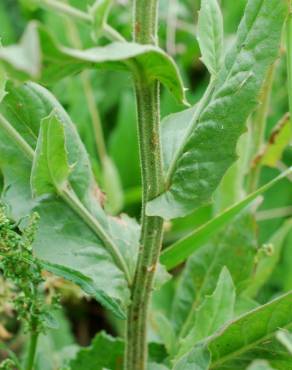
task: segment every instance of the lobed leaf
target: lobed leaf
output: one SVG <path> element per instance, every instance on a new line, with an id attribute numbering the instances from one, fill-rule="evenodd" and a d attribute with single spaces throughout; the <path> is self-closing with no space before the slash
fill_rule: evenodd
<path id="1" fill-rule="evenodd" d="M 181 145 L 176 152 L 167 173 L 166 191 L 147 204 L 147 212 L 149 216 L 160 216 L 166 219 L 184 216 L 199 207 L 209 202 L 213 193 L 227 170 L 237 158 L 236 147 L 238 139 L 246 129 L 245 124 L 246 120 L 257 104 L 257 97 L 268 68 L 277 56 L 283 23 L 287 12 L 287 2 L 283 0 L 249 0 L 238 31 L 236 44 L 226 57 L 224 65 L 213 88 L 212 84 L 200 105 L 200 110 L 196 111 L 189 125 L 185 123 L 182 125 L 189 127 L 186 131 Z M 178 115 L 174 117 L 178 122 Z M 181 116 L 186 116 L 184 111 Z M 166 145 L 163 141 L 162 145 Z"/>
<path id="2" fill-rule="evenodd" d="M 42 260 L 47 269 L 81 286 L 85 291 L 111 310 L 119 317 L 124 318 L 130 295 L 127 282 L 123 273 L 115 264 L 112 258 L 99 239 L 75 212 L 71 209 L 56 196 L 52 195 L 48 198 L 33 199 L 30 190 L 30 177 L 32 157 L 25 157 L 21 149 L 0 124 L 0 167 L 4 175 L 5 187 L 7 189 L 3 195 L 5 202 L 10 205 L 15 219 L 24 217 L 34 209 L 38 211 L 41 217 L 39 230 L 33 247 L 36 254 Z M 15 132 L 33 148 L 35 148 L 41 120 L 45 118 L 45 125 L 54 124 L 58 130 L 64 131 L 67 156 L 71 171 L 69 175 L 70 185 L 82 203 L 99 222 L 121 252 L 133 276 L 139 242 L 139 227 L 136 222 L 126 217 L 114 218 L 106 216 L 101 206 L 99 196 L 100 192 L 94 180 L 88 156 L 70 119 L 56 100 L 47 90 L 33 83 L 29 83 L 16 88 L 12 83 L 7 86 L 8 93 L 1 106 L 2 111 L 13 126 Z M 40 176 L 37 183 L 41 190 L 47 190 L 47 182 L 39 182 Z M 64 142 L 61 136 L 60 144 L 63 149 Z M 44 177 L 50 182 L 52 178 Z M 43 174 L 39 171 L 38 176 Z M 53 115 L 49 116 L 53 110 Z"/>

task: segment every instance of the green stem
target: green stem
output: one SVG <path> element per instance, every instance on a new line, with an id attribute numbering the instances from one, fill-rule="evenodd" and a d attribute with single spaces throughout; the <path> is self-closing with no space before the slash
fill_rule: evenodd
<path id="1" fill-rule="evenodd" d="M 32 370 L 34 366 L 35 357 L 36 353 L 38 338 L 38 332 L 34 331 L 32 331 L 30 335 L 30 340 L 27 355 L 24 367 L 24 370 Z"/>
<path id="2" fill-rule="evenodd" d="M 289 104 L 290 120 L 292 116 L 292 9 L 291 0 L 289 3 L 289 13 L 287 21 L 286 46 L 287 48 L 287 62 L 288 82 L 288 90 Z"/>
<path id="3" fill-rule="evenodd" d="M 149 306 L 155 273 L 161 249 L 163 221 L 160 217 L 148 217 L 145 213 L 145 207 L 147 202 L 157 196 L 162 191 L 164 184 L 163 177 L 159 131 L 160 118 L 159 93 L 159 85 L 157 81 L 149 81 L 142 70 L 137 69 L 135 77 L 135 88 L 137 104 L 139 143 L 142 177 L 142 228 L 138 261 L 132 291 L 132 302 L 129 309 L 127 323 L 127 335 L 125 361 L 125 370 L 145 370 L 147 362 L 147 324 Z M 134 5 L 134 38 L 137 43 L 157 43 L 157 0 L 135 0 Z"/>

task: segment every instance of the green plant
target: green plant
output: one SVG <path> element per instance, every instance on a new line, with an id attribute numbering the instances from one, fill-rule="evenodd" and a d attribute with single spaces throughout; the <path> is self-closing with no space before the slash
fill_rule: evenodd
<path id="1" fill-rule="evenodd" d="M 60 366 L 74 370 L 85 369 L 161 370 L 270 368 L 287 369 L 291 368 L 291 357 L 275 339 L 276 331 L 292 327 L 292 293 L 289 291 L 260 303 L 259 294 L 279 262 L 284 243 L 291 230 L 291 219 L 286 220 L 263 248 L 257 242 L 255 212 L 259 197 L 291 174 L 291 167 L 264 184 L 260 184 L 260 176 L 265 163 L 278 164 L 291 139 L 289 118 L 281 121 L 271 139 L 265 142 L 272 84 L 281 42 L 282 31 L 288 14 L 288 2 L 284 0 L 248 0 L 233 47 L 225 54 L 223 19 L 217 0 L 202 0 L 198 22 L 198 40 L 203 62 L 210 74 L 210 82 L 198 103 L 189 107 L 180 72 L 174 60 L 158 46 L 158 0 L 134 0 L 133 39 L 130 43 L 109 24 L 112 1 L 98 0 L 86 11 L 57 0 L 35 0 L 21 3 L 67 17 L 66 27 L 71 29 L 71 45 L 81 48 L 82 44 L 78 42 L 77 23 L 81 23 L 92 36 L 89 49 L 73 49 L 56 41 L 43 23 L 33 21 L 28 24 L 19 44 L 1 47 L 0 166 L 4 179 L 3 200 L 10 208 L 14 218 L 19 219 L 36 210 L 40 218 L 33 244 L 36 266 L 75 283 L 118 318 L 126 321 L 123 339 L 113 338 L 103 333 L 98 334 L 89 348 L 80 350 L 62 361 Z M 112 203 L 107 209 L 120 211 L 120 197 L 114 197 L 121 191 L 116 167 L 109 163 L 99 114 L 94 105 L 94 92 L 86 69 L 122 70 L 131 73 L 136 98 L 138 139 L 141 171 L 142 200 L 141 223 L 124 214 L 114 218 L 104 210 L 102 193 L 96 181 L 100 174 L 93 171 L 91 159 L 68 114 L 46 86 L 58 83 L 61 79 L 81 72 L 86 99 L 95 129 L 103 189 L 110 193 L 109 178 L 114 177 Z M 212 202 L 211 217 L 196 228 L 192 218 L 188 230 L 162 250 L 164 229 L 167 221 L 179 218 L 185 220 Z M 179 111 L 160 119 L 161 92 L 162 87 L 182 105 Z M 291 14 L 289 14 L 286 33 L 290 101 L 291 97 Z M 160 338 L 160 345 L 148 342 L 147 333 L 150 325 Z M 166 272 L 183 265 L 178 281 Z M 9 267 L 4 266 L 3 271 L 14 276 Z M 164 294 L 171 297 L 170 302 L 162 301 Z M 21 250 L 18 258 L 25 257 L 26 250 Z M 42 314 L 37 312 L 36 317 L 42 322 Z M 104 46 L 105 39 L 112 41 Z"/>

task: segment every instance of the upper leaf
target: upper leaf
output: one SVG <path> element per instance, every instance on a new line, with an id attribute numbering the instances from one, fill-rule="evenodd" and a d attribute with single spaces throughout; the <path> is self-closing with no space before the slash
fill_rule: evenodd
<path id="1" fill-rule="evenodd" d="M 142 69 L 149 80 L 157 79 L 168 88 L 178 101 L 185 102 L 184 90 L 181 78 L 177 67 L 172 59 L 162 50 L 156 46 L 125 42 L 115 42 L 103 47 L 97 47 L 85 50 L 79 50 L 71 49 L 58 45 L 42 25 L 33 22 L 28 25 L 20 44 L 6 47 L 0 49 L 0 60 L 9 73 L 13 78 L 29 80 L 37 80 L 45 84 L 50 84 L 68 75 L 74 74 L 88 68 L 102 68 L 118 70 L 130 70 L 135 74 L 138 68 Z"/>
<path id="2" fill-rule="evenodd" d="M 213 91 L 211 86 L 192 118 L 189 126 L 184 123 L 184 136 L 181 145 L 176 151 L 171 164 L 167 170 L 167 188 L 165 192 L 147 204 L 147 215 L 157 215 L 167 219 L 184 216 L 196 208 L 208 203 L 226 171 L 236 159 L 236 147 L 239 137 L 245 130 L 245 122 L 257 103 L 257 97 L 269 66 L 275 59 L 279 48 L 281 32 L 287 9 L 287 2 L 283 0 L 249 0 L 243 19 L 239 27 L 236 44 L 225 60 L 225 64 L 219 74 Z M 178 121 L 178 114 L 174 117 Z"/>
<path id="3" fill-rule="evenodd" d="M 201 8 L 199 13 L 198 26 L 198 40 L 202 55 L 202 59 L 211 74 L 212 75 L 216 76 L 220 70 L 222 65 L 223 57 L 223 40 L 224 36 L 223 31 L 223 19 L 220 8 L 218 4 L 217 0 L 201 0 Z"/>

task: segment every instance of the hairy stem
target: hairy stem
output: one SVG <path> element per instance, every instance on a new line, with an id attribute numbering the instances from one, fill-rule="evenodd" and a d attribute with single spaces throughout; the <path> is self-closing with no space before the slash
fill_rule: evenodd
<path id="1" fill-rule="evenodd" d="M 28 349 L 27 355 L 24 367 L 24 370 L 32 370 L 34 366 L 35 357 L 36 353 L 38 337 L 38 332 L 36 331 L 32 331 L 30 335 L 30 339 Z"/>
<path id="2" fill-rule="evenodd" d="M 135 79 L 135 88 L 137 104 L 138 124 L 140 159 L 142 171 L 142 187 L 143 191 L 142 208 L 142 228 L 138 261 L 132 291 L 132 302 L 128 312 L 127 329 L 127 342 L 125 360 L 125 370 L 145 370 L 147 361 L 147 324 L 148 312 L 154 277 L 160 253 L 162 237 L 163 220 L 158 217 L 148 217 L 145 213 L 145 206 L 148 201 L 156 197 L 164 189 L 159 132 L 160 117 L 159 96 L 159 85 L 157 81 L 149 81 L 142 70 L 137 69 Z M 141 43 L 148 43 L 155 44 L 157 40 L 157 0 L 135 0 L 134 5 L 134 41 Z"/>

